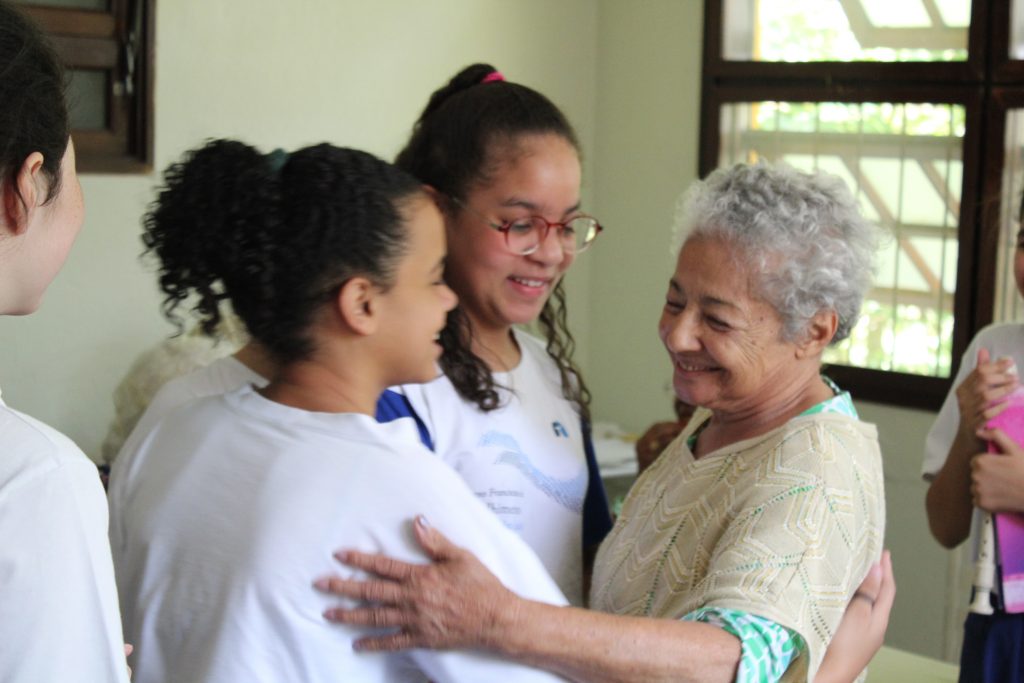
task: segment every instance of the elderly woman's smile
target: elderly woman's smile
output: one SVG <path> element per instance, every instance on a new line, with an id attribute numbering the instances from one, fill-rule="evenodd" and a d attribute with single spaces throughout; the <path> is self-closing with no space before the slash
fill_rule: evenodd
<path id="1" fill-rule="evenodd" d="M 688 403 L 714 409 L 739 410 L 752 402 L 763 407 L 765 401 L 783 400 L 794 379 L 806 373 L 797 372 L 796 344 L 783 340 L 781 318 L 770 304 L 752 294 L 757 289 L 749 274 L 750 268 L 736 268 L 738 255 L 735 248 L 718 239 L 691 239 L 680 252 L 675 273 L 671 279 L 659 327 L 660 336 L 673 361 L 675 390 L 680 399 Z M 810 363 L 807 372 L 816 373 L 817 365 Z"/>

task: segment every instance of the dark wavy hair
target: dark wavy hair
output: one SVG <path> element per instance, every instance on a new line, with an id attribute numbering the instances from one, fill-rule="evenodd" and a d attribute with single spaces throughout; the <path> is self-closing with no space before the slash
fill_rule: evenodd
<path id="1" fill-rule="evenodd" d="M 497 70 L 489 64 L 474 64 L 463 69 L 444 86 L 432 94 L 406 145 L 396 158 L 396 164 L 448 197 L 464 202 L 470 189 L 487 184 L 500 160 L 497 155 L 524 135 L 553 134 L 566 140 L 579 152 L 578 138 L 563 113 L 545 96 L 528 87 L 503 80 L 483 81 Z M 461 305 L 450 312 L 440 340 L 444 351 L 440 361 L 443 370 L 461 397 L 476 404 L 483 411 L 492 411 L 500 406 L 499 389 L 486 363 L 471 351 L 472 326 Z M 575 404 L 581 416 L 589 420 L 590 393 L 572 357 L 575 343 L 567 325 L 564 286 L 560 281 L 540 314 L 539 324 L 546 337 L 546 350 L 559 369 L 563 396 Z"/>
<path id="2" fill-rule="evenodd" d="M 35 151 L 43 155 L 42 169 L 48 180 L 47 202 L 51 200 L 60 192 L 61 163 L 69 141 L 69 125 L 65 94 L 65 81 L 63 68 L 48 42 L 35 25 L 17 10 L 0 0 L 0 186 L 18 192 L 14 179 L 25 159 Z"/>
<path id="3" fill-rule="evenodd" d="M 313 349 L 307 332 L 317 310 L 350 278 L 359 274 L 386 288 L 393 280 L 395 268 L 408 247 L 403 213 L 409 200 L 423 192 L 417 179 L 368 153 L 324 144 L 303 148 L 289 155 L 279 150 L 267 156 L 242 142 L 214 139 L 165 170 L 164 184 L 144 218 L 143 240 L 147 252 L 159 259 L 159 285 L 164 294 L 163 312 L 182 329 L 178 308 L 190 300 L 205 333 L 211 334 L 221 318 L 220 302 L 227 298 L 252 335 L 282 364 L 306 357 Z"/>

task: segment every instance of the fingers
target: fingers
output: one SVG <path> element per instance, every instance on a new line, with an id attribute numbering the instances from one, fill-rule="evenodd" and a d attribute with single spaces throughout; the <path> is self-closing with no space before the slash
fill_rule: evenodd
<path id="1" fill-rule="evenodd" d="M 124 651 L 125 657 L 127 657 L 131 655 L 134 649 L 133 645 L 125 642 L 124 647 Z"/>
<path id="2" fill-rule="evenodd" d="M 875 603 L 875 610 L 879 618 L 884 618 L 886 625 L 895 599 L 896 591 L 896 586 L 892 563 L 891 554 L 889 550 L 884 550 L 880 564 L 881 570 L 881 582 Z"/>
<path id="3" fill-rule="evenodd" d="M 1020 452 L 1021 448 L 1012 438 L 1005 434 L 1001 429 L 996 428 L 994 429 L 981 429 L 977 431 L 977 436 L 982 439 L 991 442 L 995 444 L 999 453 L 1006 454 L 1016 454 Z"/>
<path id="4" fill-rule="evenodd" d="M 976 363 L 977 367 L 987 363 L 990 361 L 990 354 L 987 348 L 983 347 L 978 349 Z"/>
<path id="5" fill-rule="evenodd" d="M 408 649 L 418 647 L 422 645 L 420 641 L 411 635 L 413 634 L 403 631 L 394 634 L 362 638 L 354 642 L 353 647 L 354 650 L 364 652 L 384 652 Z"/>
<path id="6" fill-rule="evenodd" d="M 855 597 L 861 597 L 869 601 L 873 606 L 876 601 L 881 589 L 883 571 L 881 565 L 881 560 L 871 566 L 867 575 L 855 592 Z"/>
<path id="7" fill-rule="evenodd" d="M 315 581 L 314 585 L 318 590 L 338 596 L 364 602 L 370 602 L 382 604 L 396 604 L 401 600 L 402 592 L 400 585 L 389 581 L 359 580 L 350 580 L 333 576 L 321 578 Z"/>
<path id="8" fill-rule="evenodd" d="M 409 625 L 409 620 L 400 609 L 389 607 L 361 607 L 352 609 L 340 608 L 329 608 L 323 612 L 323 617 L 328 621 L 339 624 L 344 624 L 377 628 L 402 627 Z"/>
<path id="9" fill-rule="evenodd" d="M 367 553 L 351 550 L 342 550 L 335 553 L 334 557 L 340 562 L 354 568 L 363 570 L 381 577 L 401 581 L 405 580 L 412 576 L 419 565 L 408 563 L 388 557 L 384 555 Z"/>
<path id="10" fill-rule="evenodd" d="M 418 515 L 413 522 L 414 533 L 418 542 L 431 559 L 435 561 L 441 561 L 455 558 L 462 553 L 463 549 L 453 543 L 439 531 L 430 525 L 429 521 L 422 515 Z"/>

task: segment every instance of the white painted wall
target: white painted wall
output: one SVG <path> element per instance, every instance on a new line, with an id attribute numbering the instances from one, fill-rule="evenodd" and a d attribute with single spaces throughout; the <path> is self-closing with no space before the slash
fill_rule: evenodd
<path id="1" fill-rule="evenodd" d="M 399 0 L 163 0 L 157 4 L 156 166 L 160 168 L 209 136 L 235 136 L 269 149 L 325 140 L 362 148 L 390 158 L 400 147 L 429 93 L 465 63 L 490 60 L 510 76 L 551 96 L 576 124 L 585 152 L 584 198 L 609 229 L 594 249 L 578 261 L 570 280 L 574 329 L 583 349 L 580 357 L 595 397 L 595 415 L 635 430 L 670 414 L 669 367 L 654 331 L 672 262 L 668 234 L 677 194 L 696 177 L 703 5 L 697 0 Z M 136 353 L 171 331 L 160 317 L 153 275 L 139 264 L 139 218 L 151 197 L 157 176 L 92 176 L 82 177 L 88 211 L 84 232 L 39 314 L 20 319 L 0 317 L 0 380 L 6 401 L 58 427 L 95 456 L 111 414 L 110 393 Z M 888 637 L 888 644 L 934 656 L 955 654 L 960 590 L 954 555 L 941 551 L 928 535 L 923 508 L 924 487 L 918 476 L 921 445 L 931 414 L 860 403 L 861 415 L 879 425 L 885 458 L 889 520 L 888 543 L 895 555 L 899 594 Z"/>
<path id="2" fill-rule="evenodd" d="M 157 3 L 155 153 L 157 170 L 208 137 L 233 136 L 270 150 L 325 141 L 361 148 L 391 159 L 400 148 L 429 95 L 461 67 L 480 60 L 495 64 L 508 76 L 550 94 L 574 122 L 586 150 L 594 147 L 596 8 L 591 0 L 429 0 L 292 0 L 164 0 Z M 25 318 L 0 318 L 0 379 L 5 401 L 59 428 L 95 458 L 112 413 L 110 394 L 136 354 L 173 331 L 159 316 L 155 277 L 140 262 L 140 217 L 152 197 L 158 174 L 142 176 L 82 176 L 88 216 L 81 237 L 38 314 Z M 574 325 L 586 329 L 586 301 L 575 302 Z M 574 282 L 586 281 L 586 264 L 573 277 Z"/>

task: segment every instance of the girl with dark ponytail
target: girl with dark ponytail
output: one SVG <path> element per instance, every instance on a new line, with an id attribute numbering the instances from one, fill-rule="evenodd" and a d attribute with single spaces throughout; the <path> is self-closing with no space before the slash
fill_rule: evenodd
<path id="1" fill-rule="evenodd" d="M 575 133 L 563 114 L 547 97 L 525 86 L 507 81 L 491 64 L 476 64 L 462 70 L 431 96 L 396 164 L 429 185 L 443 210 L 449 245 L 445 278 L 462 302 L 450 314 L 441 336 L 443 377 L 424 386 L 402 388 L 418 416 L 425 420 L 439 455 L 454 467 L 510 528 L 516 529 L 539 555 L 574 605 L 583 603 L 584 548 L 595 548 L 612 525 L 589 438 L 589 392 L 572 358 L 574 340 L 567 327 L 563 274 L 601 231 L 597 221 L 581 212 L 579 147 Z M 537 323 L 544 341 L 522 331 L 521 326 Z"/>
<path id="2" fill-rule="evenodd" d="M 128 681 L 117 597 L 109 551 L 106 502 L 96 467 L 66 436 L 0 401 L 0 569 L 0 680 L 13 683 L 45 681 Z M 0 316 L 33 314 L 65 260 L 84 220 L 82 191 L 76 174 L 74 146 L 70 140 L 63 67 L 39 30 L 15 8 L 0 0 Z"/>
<path id="3" fill-rule="evenodd" d="M 378 398 L 388 386 L 433 379 L 441 349 L 437 339 L 456 300 L 442 278 L 446 247 L 441 213 L 414 177 L 365 153 L 323 145 L 267 155 L 239 142 L 218 139 L 189 154 L 166 172 L 165 184 L 146 219 L 146 244 L 160 255 L 168 310 L 191 301 L 207 326 L 218 323 L 221 302 L 228 301 L 275 369 L 268 384 L 197 399 L 163 414 L 124 454 L 126 466 L 116 471 L 111 490 L 111 538 L 126 630 L 135 642 L 135 681 L 270 681 L 407 680 L 410 665 L 435 681 L 552 681 L 550 675 L 457 652 L 359 658 L 350 647 L 357 630 L 328 624 L 321 616 L 330 598 L 309 588 L 310 579 L 333 568 L 332 550 L 338 543 L 423 561 L 405 530 L 411 516 L 422 514 L 482 557 L 514 589 L 550 603 L 565 601 L 526 544 L 500 524 L 452 471 L 426 451 L 408 419 L 382 424 L 373 419 Z"/>

